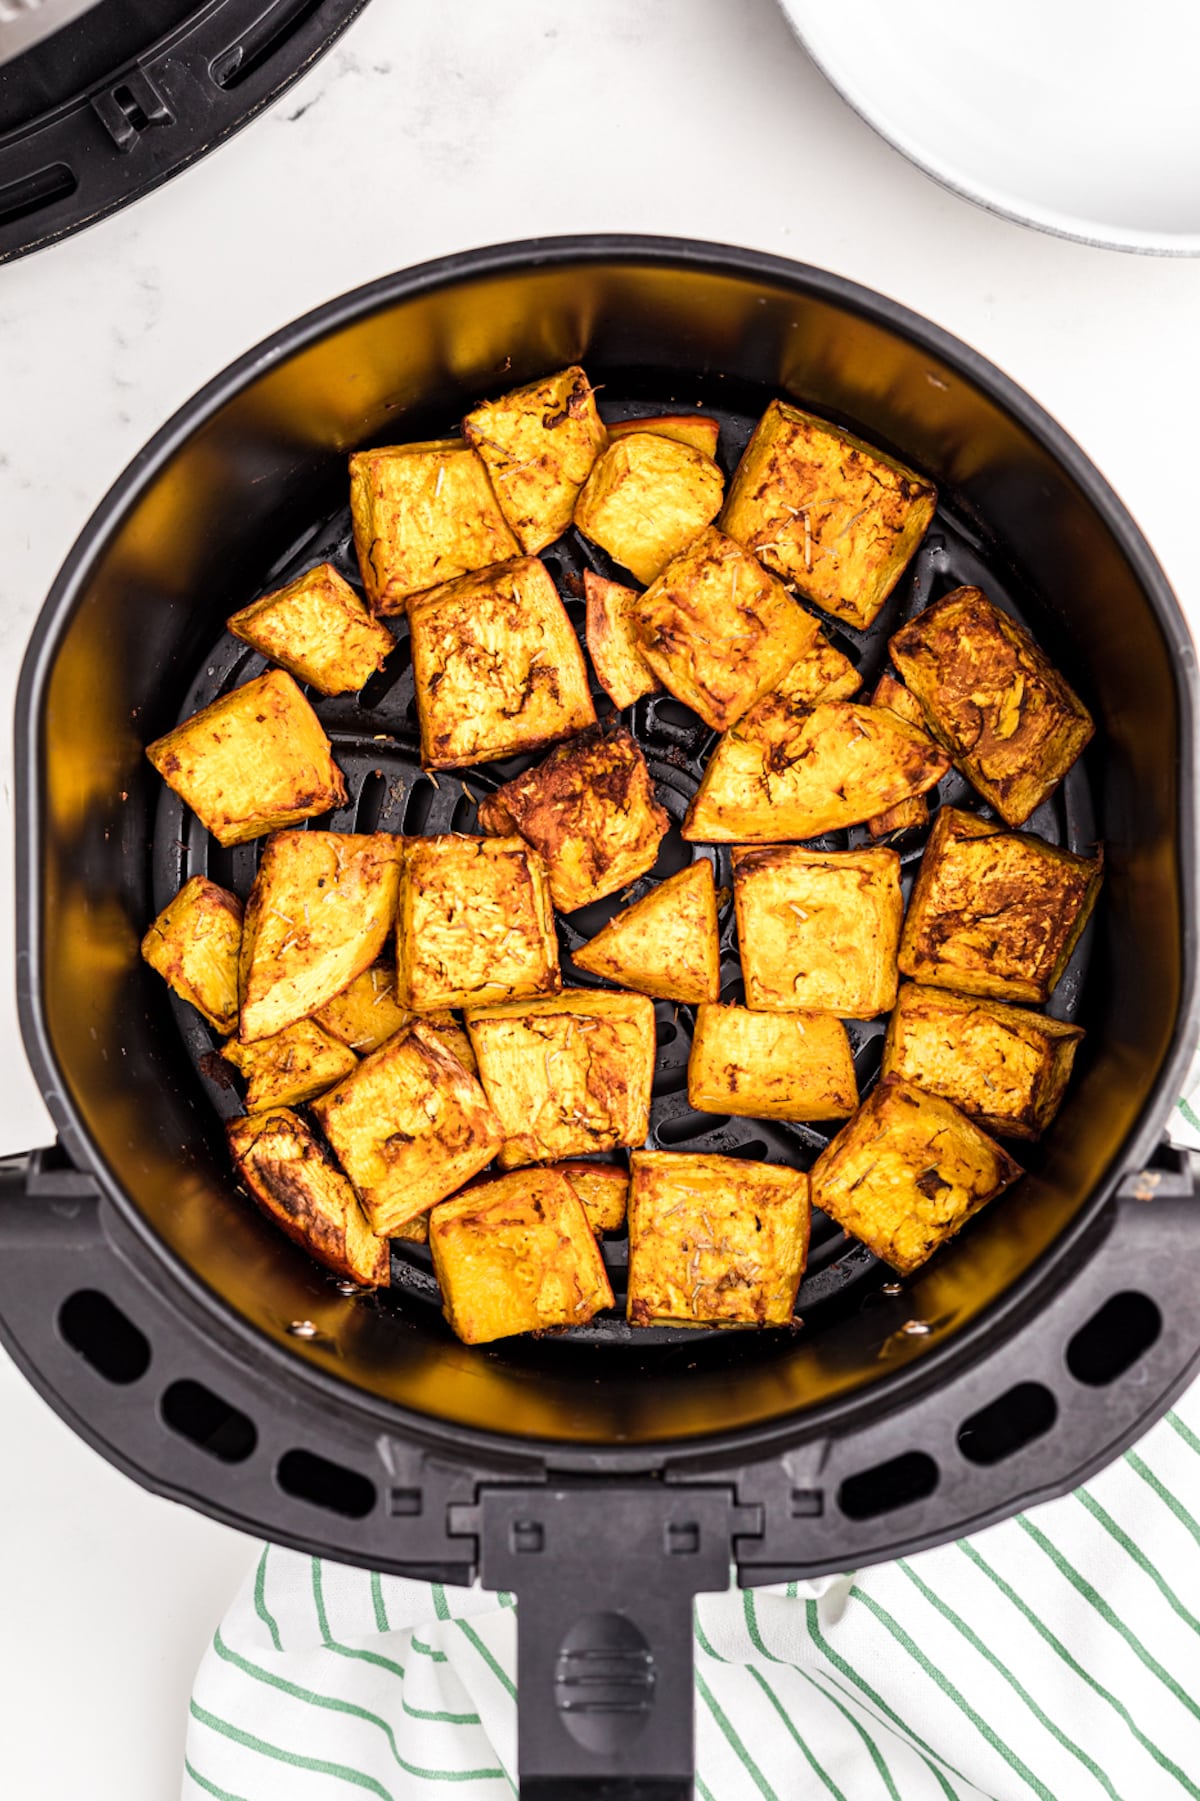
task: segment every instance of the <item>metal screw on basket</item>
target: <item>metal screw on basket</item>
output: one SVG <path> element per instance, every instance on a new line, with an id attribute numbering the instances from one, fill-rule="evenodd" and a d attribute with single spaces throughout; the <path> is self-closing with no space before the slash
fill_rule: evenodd
<path id="1" fill-rule="evenodd" d="M 345 1296 L 354 1296 L 366 1292 L 361 1286 L 349 1280 L 336 1282 L 335 1286 L 338 1293 Z M 290 1329 L 298 1330 L 301 1325 L 308 1326 L 310 1322 L 298 1322 Z"/>
<path id="2" fill-rule="evenodd" d="M 308 1320 L 297 1320 L 289 1323 L 286 1328 L 289 1334 L 304 1339 L 313 1339 L 319 1335 L 319 1329 L 314 1323 Z"/>
<path id="3" fill-rule="evenodd" d="M 886 1295 L 893 1296 L 903 1293 L 903 1285 L 898 1282 L 889 1282 L 882 1285 L 881 1292 Z"/>
<path id="4" fill-rule="evenodd" d="M 901 1327 L 901 1331 L 912 1336 L 928 1335 L 932 1330 L 931 1325 L 921 1320 L 911 1319 Z"/>

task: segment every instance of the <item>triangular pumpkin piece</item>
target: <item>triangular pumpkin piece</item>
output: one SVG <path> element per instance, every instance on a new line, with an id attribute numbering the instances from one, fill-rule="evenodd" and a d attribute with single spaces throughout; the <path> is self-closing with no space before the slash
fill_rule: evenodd
<path id="1" fill-rule="evenodd" d="M 713 865 L 703 857 L 655 887 L 650 893 L 615 916 L 588 944 L 572 955 L 577 966 L 630 989 L 656 998 L 696 1004 L 719 998 L 720 982 L 717 913 Z"/>

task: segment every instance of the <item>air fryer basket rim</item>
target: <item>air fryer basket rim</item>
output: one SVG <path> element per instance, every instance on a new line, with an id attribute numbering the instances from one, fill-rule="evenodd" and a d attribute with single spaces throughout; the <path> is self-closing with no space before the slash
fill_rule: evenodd
<path id="1" fill-rule="evenodd" d="M 297 1359 L 247 1324 L 164 1244 L 115 1180 L 75 1109 L 52 1048 L 41 996 L 38 852 L 43 826 L 39 785 L 39 740 L 46 685 L 59 640 L 101 553 L 129 509 L 187 440 L 240 391 L 287 359 L 340 329 L 404 300 L 492 275 L 620 261 L 776 284 L 852 311 L 907 339 L 981 390 L 1061 465 L 1121 546 L 1172 655 L 1179 710 L 1181 765 L 1177 829 L 1182 918 L 1195 918 L 1197 894 L 1194 741 L 1198 689 L 1194 647 L 1178 603 L 1148 544 L 1125 507 L 1077 444 L 1031 397 L 980 354 L 906 307 L 842 277 L 769 254 L 724 245 L 661 237 L 592 234 L 521 241 L 457 253 L 367 283 L 284 326 L 217 375 L 165 423 L 112 486 L 80 533 L 43 605 L 22 666 L 16 707 L 18 1008 L 27 1054 L 67 1153 L 79 1170 L 90 1172 L 149 1260 L 168 1267 L 192 1310 L 218 1316 L 235 1337 L 252 1340 L 285 1378 L 296 1379 Z M 1171 1041 L 1143 1116 L 1091 1197 L 1036 1268 L 940 1346 L 857 1392 L 825 1402 L 801 1416 L 671 1445 L 605 1446 L 598 1456 L 607 1469 L 643 1468 L 686 1450 L 732 1452 L 794 1443 L 872 1410 L 893 1409 L 972 1357 L 978 1346 L 1056 1282 L 1125 1173 L 1149 1163 L 1190 1066 L 1198 1030 L 1198 967 L 1193 932 L 1184 932 L 1180 1001 Z M 304 1381 L 420 1440 L 440 1437 L 439 1422 L 351 1387 L 309 1362 Z M 515 1448 L 544 1449 L 529 1439 L 455 1426 L 461 1454 L 512 1455 Z M 556 1461 L 595 1467 L 596 1450 L 554 1445 Z"/>

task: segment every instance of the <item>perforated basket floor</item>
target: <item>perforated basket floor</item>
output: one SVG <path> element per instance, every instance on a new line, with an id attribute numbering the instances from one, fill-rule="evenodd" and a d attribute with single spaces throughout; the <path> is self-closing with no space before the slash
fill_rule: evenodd
<path id="1" fill-rule="evenodd" d="M 394 619 L 396 650 L 358 695 L 328 698 L 309 692 L 347 781 L 347 806 L 309 822 L 316 829 L 405 833 L 479 832 L 476 800 L 538 759 L 528 756 L 435 776 L 421 770 L 407 621 Z M 579 986 L 604 986 L 575 966 L 572 956 L 616 911 L 698 856 L 714 861 L 718 889 L 730 890 L 729 847 L 685 844 L 678 830 L 717 736 L 694 713 L 668 696 L 638 702 L 623 717 L 643 750 L 671 825 L 653 870 L 622 893 L 558 919 L 564 981 Z M 856 632 L 824 618 L 825 633 L 860 670 L 867 693 L 887 664 L 887 641 L 903 621 L 958 585 L 975 584 L 1039 635 L 1038 609 L 977 531 L 943 502 L 916 557 L 870 632 Z M 657 1002 L 658 1049 L 648 1145 L 809 1167 L 837 1128 L 696 1113 L 688 1104 L 686 1076 L 695 1009 Z M 223 850 L 170 790 L 164 787 L 157 814 L 153 852 L 154 906 L 161 909 L 189 876 L 205 874 L 245 898 L 252 885 L 263 841 Z M 814 1214 L 810 1256 L 796 1309 L 812 1332 L 832 1313 L 861 1304 L 893 1274 L 819 1211 Z M 643 1346 L 673 1342 L 692 1350 L 706 1334 L 689 1328 L 628 1328 L 623 1319 L 628 1242 L 622 1233 L 602 1240 L 618 1308 L 551 1340 L 558 1347 L 597 1341 Z M 348 506 L 316 522 L 267 573 L 261 592 L 267 592 L 326 559 L 361 593 Z M 1090 851 L 1096 838 L 1085 757 L 1026 828 L 1071 850 Z M 175 1001 L 176 1018 L 198 1080 L 222 1118 L 242 1111 L 240 1080 L 218 1054 L 218 1042 L 192 1009 Z M 542 555 L 582 641 L 584 633 L 583 570 L 629 579 L 598 549 L 572 530 Z M 265 660 L 225 632 L 203 660 L 178 717 L 182 719 L 267 668 Z M 372 1298 L 378 1306 L 440 1306 L 426 1248 L 393 1244 L 392 1289 Z M 769 393 L 741 411 L 705 406 L 721 425 L 718 459 L 730 476 Z M 878 1075 L 886 1019 L 848 1023 L 860 1088 L 867 1092 Z M 680 409 L 675 394 L 646 398 L 642 381 L 629 383 L 639 399 L 621 401 L 622 385 L 608 378 L 603 413 L 610 420 Z M 1090 925 L 1048 1011 L 1073 1020 L 1080 1012 L 1093 929 Z M 722 1000 L 743 998 L 732 903 L 721 908 Z M 953 771 L 929 797 L 931 810 L 946 802 L 994 817 L 962 777 Z M 908 894 L 927 834 L 925 829 L 894 837 Z M 842 849 L 872 842 L 863 826 L 811 840 L 814 849 Z M 617 717 L 607 696 L 593 683 L 600 719 Z M 257 597 L 247 593 L 228 596 L 230 613 Z M 520 1341 L 505 1341 L 503 1355 L 521 1357 Z M 1038 1149 L 1021 1146 L 1021 1160 L 1029 1167 Z"/>

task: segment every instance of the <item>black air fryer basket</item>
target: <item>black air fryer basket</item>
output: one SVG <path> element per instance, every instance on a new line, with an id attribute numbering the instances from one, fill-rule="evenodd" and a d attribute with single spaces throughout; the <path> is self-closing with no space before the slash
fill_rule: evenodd
<path id="1" fill-rule="evenodd" d="M 1080 451 L 1028 398 L 973 352 L 892 303 L 825 273 L 741 250 L 646 239 L 578 238 L 487 249 L 376 282 L 292 325 L 223 374 L 168 424 L 102 502 L 47 599 L 22 675 L 17 714 L 19 989 L 26 1045 L 60 1135 L 56 1146 L 8 1164 L 0 1191 L 0 1333 L 41 1394 L 94 1446 L 143 1484 L 272 1540 L 384 1570 L 517 1592 L 523 1795 L 681 1797 L 691 1793 L 691 1598 L 736 1576 L 746 1586 L 855 1566 L 959 1535 L 1074 1485 L 1118 1453 L 1165 1409 L 1200 1357 L 1193 1267 L 1200 1240 L 1192 1167 L 1162 1136 L 1196 1041 L 1195 654 L 1176 602 L 1136 527 Z M 263 664 L 221 629 L 232 609 L 327 555 L 352 576 L 345 455 L 361 445 L 444 435 L 474 400 L 578 359 L 611 418 L 701 406 L 718 415 L 727 470 L 768 398 L 780 393 L 852 426 L 936 479 L 944 501 L 923 547 L 872 634 L 830 629 L 871 682 L 899 619 L 960 582 L 977 582 L 1029 624 L 1098 717 L 1097 740 L 1032 828 L 1078 850 L 1104 840 L 1108 876 L 1098 914 L 1053 1003 L 1088 1028 L 1074 1084 L 1022 1183 L 905 1284 L 818 1217 L 796 1332 L 631 1332 L 617 1317 L 560 1337 L 463 1347 L 442 1322 L 425 1252 L 398 1246 L 390 1293 L 348 1293 L 263 1221 L 233 1185 L 220 1120 L 241 1106 L 205 1028 L 138 959 L 140 933 L 185 877 L 202 870 L 246 893 L 259 847 L 221 852 L 153 775 L 143 744 Z M 359 696 L 318 702 L 351 793 L 334 829 L 476 830 L 475 801 L 505 769 L 428 779 L 419 770 L 404 626 L 393 658 Z M 693 1114 L 685 1101 L 690 1010 L 661 1006 L 651 1143 L 808 1164 L 824 1139 L 813 1129 Z M 671 817 L 680 820 L 712 738 L 686 709 L 663 697 L 639 703 L 631 718 Z M 593 551 L 571 533 L 546 555 L 573 618 Z M 564 960 L 611 913 L 615 900 L 562 923 Z M 879 1029 L 853 1028 L 861 1080 L 878 1067 Z M 669 835 L 657 874 L 708 852 Z M 623 1243 L 606 1245 L 615 1288 L 623 1289 Z M 728 927 L 722 945 L 731 996 L 738 963 Z M 954 775 L 939 798 L 975 804 Z"/>

